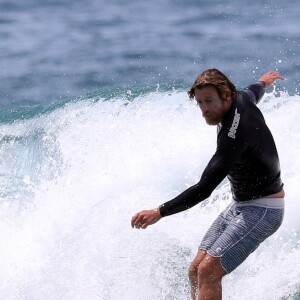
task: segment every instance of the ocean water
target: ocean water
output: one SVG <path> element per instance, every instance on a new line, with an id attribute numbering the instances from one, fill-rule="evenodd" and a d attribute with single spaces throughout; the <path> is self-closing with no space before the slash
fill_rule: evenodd
<path id="1" fill-rule="evenodd" d="M 187 269 L 207 228 L 220 211 L 231 201 L 228 183 L 224 181 L 208 200 L 188 211 L 164 219 L 144 231 L 132 229 L 130 225 L 131 216 L 139 210 L 156 207 L 197 181 L 215 148 L 216 128 L 207 126 L 203 120 L 195 103 L 188 101 L 185 90 L 161 91 L 157 90 L 129 99 L 121 95 L 108 101 L 96 95 L 67 102 L 57 107 L 49 107 L 24 120 L 21 108 L 13 116 L 11 122 L 3 122 L 0 127 L 1 140 L 0 145 L 1 186 L 0 211 L 0 299 L 187 299 L 189 293 L 187 277 Z M 282 93 L 279 97 L 270 92 L 264 98 L 260 106 L 277 142 L 283 173 L 287 203 L 284 223 L 277 233 L 270 238 L 235 271 L 224 280 L 224 299 L 299 299 L 300 257 L 298 185 L 300 162 L 298 151 L 300 128 L 298 117 L 300 110 L 300 97 Z"/>
<path id="2" fill-rule="evenodd" d="M 205 0 L 172 0 L 156 1 L 92 0 L 80 1 L 32 0 L 20 1 L 0 0 L 0 104 L 5 105 L 23 105 L 54 102 L 106 88 L 120 88 L 153 86 L 157 84 L 182 85 L 188 86 L 202 70 L 211 67 L 217 67 L 227 73 L 238 86 L 243 86 L 246 81 L 257 79 L 260 74 L 271 69 L 279 69 L 287 79 L 283 87 L 291 94 L 297 94 L 299 89 L 300 68 L 299 63 L 300 54 L 299 47 L 300 42 L 298 13 L 300 5 L 297 0 L 289 0 L 287 3 L 279 0 L 269 1 L 262 0 L 246 3 L 236 0 L 231 1 Z"/>
<path id="3" fill-rule="evenodd" d="M 187 269 L 205 232 L 217 215 L 231 200 L 229 184 L 226 180 L 216 189 L 209 199 L 188 211 L 166 218 L 145 230 L 133 230 L 130 225 L 131 216 L 141 209 L 153 208 L 172 198 L 197 181 L 215 149 L 217 128 L 207 126 L 194 102 L 188 100 L 186 90 L 199 72 L 208 67 L 218 67 L 231 77 L 238 87 L 242 87 L 270 69 L 278 69 L 287 79 L 269 89 L 259 105 L 275 138 L 280 158 L 286 194 L 285 219 L 280 229 L 266 241 L 237 269 L 223 280 L 224 299 L 300 300 L 300 231 L 298 189 L 300 161 L 298 153 L 300 132 L 299 64 L 298 2 L 262 1 L 255 3 L 208 1 L 155 1 L 149 2 L 129 1 L 37 1 L 15 2 L 0 0 L 0 104 L 0 299 L 102 299 L 106 300 L 175 299 L 186 300 L 189 295 Z"/>

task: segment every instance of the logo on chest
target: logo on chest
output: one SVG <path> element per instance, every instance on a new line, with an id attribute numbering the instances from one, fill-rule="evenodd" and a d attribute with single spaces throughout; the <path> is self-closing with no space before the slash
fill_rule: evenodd
<path id="1" fill-rule="evenodd" d="M 237 112 L 237 108 L 235 111 L 235 113 L 232 125 L 228 133 L 228 136 L 231 138 L 235 139 L 236 135 L 236 132 L 239 124 L 240 118 L 240 113 Z"/>

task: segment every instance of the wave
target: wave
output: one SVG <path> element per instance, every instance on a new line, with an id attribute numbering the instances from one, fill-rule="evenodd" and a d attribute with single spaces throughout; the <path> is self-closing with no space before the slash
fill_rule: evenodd
<path id="1" fill-rule="evenodd" d="M 197 181 L 215 148 L 216 129 L 205 124 L 195 103 L 189 101 L 183 88 L 158 87 L 137 89 L 107 90 L 45 106 L 25 107 L 3 111 L 0 116 L 0 162 L 1 166 L 0 215 L 0 235 L 2 244 L 0 259 L 0 299 L 187 299 L 189 292 L 187 277 L 187 267 L 195 254 L 201 238 L 214 218 L 230 202 L 230 192 L 226 179 L 204 203 L 178 215 L 168 217 L 144 231 L 133 230 L 130 226 L 131 216 L 140 209 L 153 208 L 166 201 Z M 300 128 L 298 117 L 300 111 L 299 96 L 290 96 L 286 93 L 277 94 L 271 93 L 265 96 L 260 106 L 275 138 L 280 156 L 287 203 L 284 222 L 279 231 L 269 239 L 224 281 L 224 299 L 298 299 L 300 270 L 297 266 L 300 254 L 298 190 L 300 160 L 298 155 Z"/>

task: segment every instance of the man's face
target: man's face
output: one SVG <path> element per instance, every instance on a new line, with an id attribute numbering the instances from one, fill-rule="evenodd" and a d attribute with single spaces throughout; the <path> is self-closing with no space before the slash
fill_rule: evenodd
<path id="1" fill-rule="evenodd" d="M 228 110 L 230 106 L 231 102 L 227 97 L 225 100 L 221 99 L 216 89 L 212 86 L 208 86 L 200 89 L 195 88 L 195 98 L 202 112 L 202 114 L 205 119 L 207 124 L 212 125 L 216 125 L 220 123 L 224 115 Z"/>

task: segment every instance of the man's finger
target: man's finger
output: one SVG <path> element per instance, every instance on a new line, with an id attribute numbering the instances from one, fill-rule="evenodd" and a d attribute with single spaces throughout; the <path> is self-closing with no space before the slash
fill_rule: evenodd
<path id="1" fill-rule="evenodd" d="M 148 226 L 147 222 L 146 224 L 145 222 L 141 227 L 142 229 L 146 229 Z"/>
<path id="2" fill-rule="evenodd" d="M 138 213 L 132 217 L 131 221 L 131 225 L 133 228 L 139 215 L 139 213 Z"/>
<path id="3" fill-rule="evenodd" d="M 141 213 L 139 213 L 133 217 L 131 223 L 133 228 L 135 225 L 135 227 L 140 228 L 141 226 L 144 222 L 143 223 L 144 215 Z"/>

